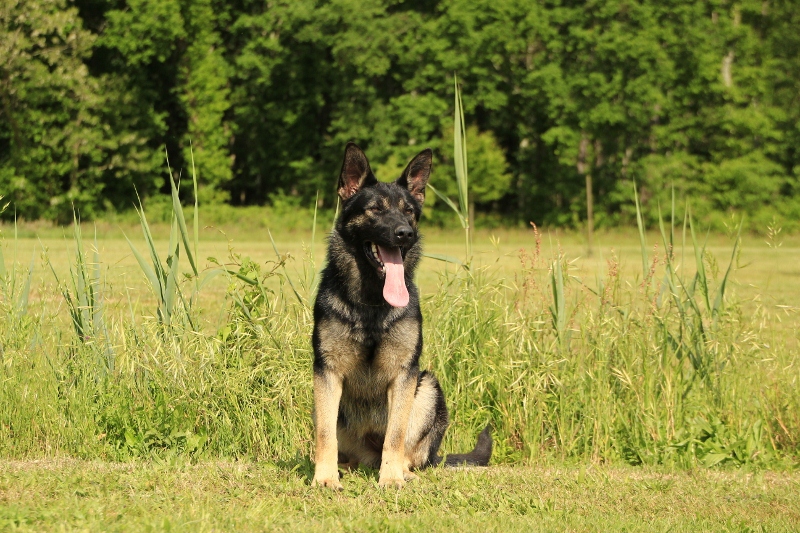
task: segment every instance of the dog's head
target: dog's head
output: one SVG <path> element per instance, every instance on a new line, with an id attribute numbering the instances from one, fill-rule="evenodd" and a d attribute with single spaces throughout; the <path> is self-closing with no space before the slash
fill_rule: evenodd
<path id="1" fill-rule="evenodd" d="M 404 264 L 408 254 L 418 243 L 419 236 L 417 227 L 425 197 L 425 189 L 430 175 L 432 163 L 432 153 L 430 149 L 426 149 L 413 158 L 399 178 L 392 183 L 378 182 L 363 151 L 353 143 L 348 142 L 338 183 L 338 193 L 342 201 L 341 213 L 336 227 L 345 242 L 355 248 L 355 259 L 367 269 L 371 269 L 384 283 L 383 295 L 387 302 L 396 307 L 402 307 L 408 304 L 409 295 L 405 283 Z"/>

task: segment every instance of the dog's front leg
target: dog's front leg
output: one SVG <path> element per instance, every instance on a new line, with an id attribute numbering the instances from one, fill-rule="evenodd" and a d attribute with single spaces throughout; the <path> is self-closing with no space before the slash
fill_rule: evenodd
<path id="1" fill-rule="evenodd" d="M 342 393 L 342 378 L 326 368 L 314 374 L 314 412 L 316 436 L 315 474 L 311 485 L 331 488 L 342 491 L 337 465 L 338 454 L 337 423 L 339 405 Z"/>
<path id="2" fill-rule="evenodd" d="M 404 473 L 406 463 L 405 456 L 405 442 L 411 410 L 413 404 L 418 372 L 410 371 L 401 373 L 388 387 L 388 422 L 382 452 L 379 480 L 379 486 L 400 488 L 405 484 Z"/>

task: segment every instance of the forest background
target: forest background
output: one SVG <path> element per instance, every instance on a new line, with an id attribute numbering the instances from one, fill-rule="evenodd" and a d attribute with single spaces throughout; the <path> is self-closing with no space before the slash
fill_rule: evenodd
<path id="1" fill-rule="evenodd" d="M 478 0 L 5 0 L 0 3 L 0 193 L 14 206 L 1 216 L 71 222 L 74 205 L 85 220 L 130 210 L 136 190 L 147 206 L 170 205 L 165 149 L 175 173 L 190 176 L 193 156 L 200 185 L 200 201 L 205 204 L 314 206 L 331 210 L 335 205 L 334 181 L 345 142 L 353 139 L 366 150 L 380 179 L 392 179 L 411 156 L 428 145 L 436 151 L 433 184 L 455 197 L 452 158 L 453 75 L 461 80 L 468 132 L 471 192 L 479 223 L 513 225 L 535 223 L 580 228 L 586 223 L 587 202 L 594 202 L 595 225 L 612 226 L 634 220 L 632 189 L 635 180 L 643 206 L 669 203 L 671 188 L 690 202 L 694 218 L 718 228 L 734 213 L 747 215 L 746 227 L 758 230 L 777 220 L 789 230 L 800 215 L 800 9 L 790 0 L 608 0 L 604 1 Z M 448 208 L 440 203 L 426 216 L 443 221 Z"/>

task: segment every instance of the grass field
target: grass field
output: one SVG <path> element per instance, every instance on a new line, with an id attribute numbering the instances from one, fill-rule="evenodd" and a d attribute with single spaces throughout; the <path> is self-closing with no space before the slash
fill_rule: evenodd
<path id="1" fill-rule="evenodd" d="M 797 531 L 800 520 L 800 477 L 796 474 L 751 473 L 705 470 L 673 472 L 627 467 L 493 467 L 486 470 L 448 471 L 436 469 L 425 472 L 419 481 L 399 491 L 379 491 L 375 473 L 361 472 L 346 476 L 347 490 L 338 494 L 309 487 L 309 470 L 261 463 L 204 462 L 199 464 L 146 462 L 117 464 L 68 460 L 50 460 L 30 462 L 4 462 L 0 477 L 0 529 L 7 531 L 155 531 L 198 532 L 225 531 L 499 531 L 599 531 L 686 532 L 709 531 L 742 532 L 758 531 L 781 532 Z"/>
<path id="2" fill-rule="evenodd" d="M 453 420 L 442 450 L 465 451 L 488 420 L 496 426 L 494 466 L 484 471 L 431 471 L 399 493 L 378 490 L 374 471 L 347 475 L 343 495 L 311 490 L 310 304 L 315 273 L 324 261 L 324 223 L 316 233 L 272 229 L 281 264 L 263 227 L 242 225 L 201 229 L 197 253 L 200 277 L 193 277 L 183 249 L 176 283 L 187 304 L 174 297 L 168 325 L 158 311 L 160 302 L 122 233 L 151 261 L 139 227 L 100 225 L 95 259 L 92 226 L 82 227 L 87 285 L 68 283 L 79 264 L 72 229 L 24 226 L 16 240 L 10 227 L 3 227 L 5 264 L 0 329 L 0 529 L 25 531 L 98 530 L 454 530 L 794 531 L 800 522 L 800 355 L 798 351 L 800 238 L 744 236 L 734 255 L 734 235 L 686 236 L 676 228 L 674 252 L 666 255 L 661 233 L 647 233 L 644 255 L 636 229 L 598 234 L 590 257 L 581 234 L 525 230 L 478 231 L 471 270 L 425 258 L 419 271 L 425 321 L 423 365 L 440 376 Z M 464 258 L 463 233 L 434 230 L 426 232 L 426 252 Z M 152 226 L 160 264 L 167 274 L 168 225 Z M 242 276 L 220 273 L 194 295 L 196 281 L 221 264 Z M 67 301 L 84 296 L 76 320 Z"/>
<path id="3" fill-rule="evenodd" d="M 767 329 L 789 345 L 796 347 L 800 304 L 800 236 L 782 237 L 773 242 L 760 235 L 744 235 L 729 294 L 749 312 L 767 310 L 770 323 Z M 549 257 L 561 253 L 569 260 L 569 274 L 592 288 L 608 273 L 608 261 L 616 258 L 625 281 L 632 286 L 642 281 L 641 246 L 635 229 L 613 231 L 596 235 L 593 253 L 588 256 L 584 236 L 573 232 L 543 231 L 541 239 L 541 254 Z M 130 225 L 121 227 L 101 224 L 99 246 L 106 279 L 118 298 L 124 285 L 129 288 L 134 299 L 144 305 L 154 303 L 153 296 L 124 236 L 128 235 L 143 252 L 145 246 L 139 227 Z M 532 230 L 481 230 L 474 237 L 474 264 L 486 267 L 493 276 L 517 283 L 522 269 L 521 251 L 531 254 L 537 244 Z M 225 261 L 230 249 L 261 264 L 276 261 L 276 254 L 265 229 L 223 225 L 201 228 L 199 258 L 206 269 L 215 267 L 205 258 L 212 257 Z M 61 280 L 66 278 L 74 246 L 71 229 L 33 226 L 21 230 L 26 236 L 16 242 L 18 259 L 25 264 L 34 256 L 38 262 L 45 248 Z M 288 256 L 287 268 L 293 278 L 302 278 L 311 253 L 318 267 L 324 263 L 326 227 L 321 224 L 313 242 L 311 231 L 290 231 L 272 230 L 279 252 Z M 433 230 L 425 233 L 425 252 L 464 258 L 463 234 L 453 231 Z M 442 273 L 458 269 L 453 265 L 426 257 L 418 270 L 417 282 L 424 296 L 437 292 Z M 729 235 L 709 235 L 707 249 L 719 265 L 729 260 L 733 238 Z M 52 274 L 39 263 L 32 299 L 56 296 Z M 226 285 L 224 280 L 219 279 L 200 294 L 205 308 L 225 299 Z M 680 253 L 681 268 L 692 272 L 696 265 L 691 242 L 687 242 Z M 169 227 L 155 224 L 153 230 L 159 250 L 166 252 Z M 646 235 L 650 254 L 664 254 L 660 233 L 652 232 Z M 87 238 L 94 235 L 95 227 L 84 223 L 83 232 Z M 13 228 L 5 227 L 4 235 L 13 234 Z M 30 238 L 36 232 L 42 233 L 44 237 Z"/>
<path id="4" fill-rule="evenodd" d="M 795 282 L 800 274 L 800 235 L 782 237 L 772 244 L 765 235 L 746 235 L 742 236 L 742 249 L 734 279 L 737 295 L 743 299 L 758 299 L 770 306 L 785 306 L 789 309 L 800 308 L 800 284 Z M 543 230 L 541 244 L 544 254 L 553 255 L 560 249 L 570 261 L 572 274 L 590 283 L 606 274 L 608 260 L 615 255 L 632 283 L 637 275 L 641 278 L 641 248 L 635 228 L 598 233 L 595 237 L 594 253 L 588 257 L 584 236 L 573 232 Z M 520 271 L 520 250 L 532 250 L 536 243 L 531 230 L 479 230 L 474 237 L 475 260 L 478 264 L 493 267 L 498 275 L 511 279 Z M 244 228 L 222 224 L 218 227 L 203 227 L 200 236 L 200 259 L 212 256 L 223 260 L 228 254 L 228 246 L 260 263 L 276 260 L 274 249 L 264 228 Z M 142 274 L 124 237 L 128 235 L 142 250 L 141 230 L 134 225 L 116 226 L 101 224 L 99 231 L 100 252 L 112 282 L 124 278 L 133 286 L 145 288 Z M 19 230 L 23 236 L 16 242 L 18 258 L 26 264 L 33 252 L 40 253 L 45 247 L 61 275 L 67 272 L 69 254 L 73 254 L 74 245 L 71 228 L 30 225 Z M 311 230 L 282 232 L 279 225 L 271 230 L 279 251 L 292 257 L 288 266 L 296 272 L 303 270 L 303 264 L 312 248 Z M 463 235 L 457 231 L 431 230 L 425 232 L 425 251 L 460 258 L 464 255 Z M 438 285 L 439 275 L 448 265 L 438 260 L 424 259 L 418 273 L 418 285 L 427 293 L 435 292 Z M 733 240 L 731 236 L 713 234 L 708 237 L 708 249 L 720 262 L 727 261 Z M 325 227 L 320 225 L 313 244 L 314 257 L 321 266 L 325 253 Z M 160 250 L 166 251 L 169 227 L 156 224 L 152 229 Z M 663 254 L 661 235 L 652 231 L 647 237 L 650 250 L 654 247 Z M 690 241 L 686 243 L 684 261 L 686 270 L 695 268 Z M 84 223 L 83 232 L 86 239 L 93 238 L 95 227 Z M 218 283 L 207 296 L 212 299 L 225 292 Z M 5 225 L 3 232 L 7 239 L 13 234 L 13 228 Z M 43 275 L 41 280 L 45 286 L 53 277 Z M 6 242 L 6 258 L 12 243 Z M 146 291 L 140 297 L 145 298 L 150 296 Z"/>

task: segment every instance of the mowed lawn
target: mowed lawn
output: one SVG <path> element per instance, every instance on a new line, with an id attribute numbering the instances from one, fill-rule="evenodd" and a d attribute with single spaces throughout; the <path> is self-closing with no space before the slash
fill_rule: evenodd
<path id="1" fill-rule="evenodd" d="M 375 472 L 357 472 L 344 476 L 345 491 L 339 493 L 310 487 L 308 465 L 217 462 L 185 463 L 153 462 L 116 464 L 67 460 L 0 462 L 0 531 L 171 531 L 180 532 L 243 531 L 499 531 L 631 531 L 654 532 L 744 531 L 787 532 L 800 529 L 800 476 L 796 473 L 742 472 L 726 470 L 658 471 L 644 468 L 576 466 L 524 467 L 505 466 L 463 470 L 431 469 L 400 491 L 379 489 Z"/>

